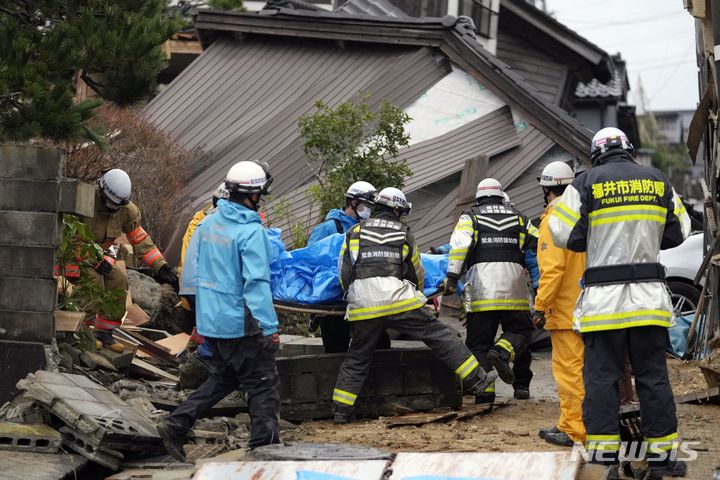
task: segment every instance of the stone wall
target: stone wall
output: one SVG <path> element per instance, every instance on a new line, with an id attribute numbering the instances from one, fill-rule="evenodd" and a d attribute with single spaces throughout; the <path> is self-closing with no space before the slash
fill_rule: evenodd
<path id="1" fill-rule="evenodd" d="M 25 145 L 0 145 L 0 404 L 14 396 L 16 382 L 27 374 L 45 366 L 45 346 L 51 343 L 55 335 L 53 313 L 56 302 L 56 284 L 53 278 L 54 250 L 59 243 L 61 231 L 61 212 L 92 215 L 94 193 L 90 185 L 62 178 L 63 158 L 59 150 Z"/>

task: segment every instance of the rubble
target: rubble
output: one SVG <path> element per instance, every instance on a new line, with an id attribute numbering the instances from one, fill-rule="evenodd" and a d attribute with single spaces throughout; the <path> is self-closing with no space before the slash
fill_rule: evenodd
<path id="1" fill-rule="evenodd" d="M 0 422 L 0 450 L 12 450 L 43 453 L 56 453 L 60 447 L 61 439 L 60 433 L 48 426 L 43 424 L 25 424 L 5 422 Z"/>

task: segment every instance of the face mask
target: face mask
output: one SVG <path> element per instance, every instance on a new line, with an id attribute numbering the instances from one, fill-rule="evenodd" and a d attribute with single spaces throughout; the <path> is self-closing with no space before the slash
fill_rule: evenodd
<path id="1" fill-rule="evenodd" d="M 371 217 L 371 212 L 370 208 L 363 206 L 362 206 L 358 208 L 357 213 L 359 218 L 365 220 Z"/>

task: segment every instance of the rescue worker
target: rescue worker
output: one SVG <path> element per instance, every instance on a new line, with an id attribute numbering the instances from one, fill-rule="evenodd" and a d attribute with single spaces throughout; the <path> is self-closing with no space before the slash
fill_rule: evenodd
<path id="1" fill-rule="evenodd" d="M 378 339 L 388 327 L 422 341 L 445 363 L 449 366 L 472 394 L 484 390 L 498 375 L 494 372 L 487 373 L 480 366 L 478 361 L 449 328 L 434 317 L 425 307 L 427 300 L 422 292 L 424 276 L 420 255 L 408 226 L 401 219 L 410 213 L 411 205 L 399 189 L 390 187 L 382 190 L 376 195 L 373 215 L 350 229 L 341 249 L 339 261 L 340 281 L 347 294 L 348 305 L 346 315 L 352 326 L 352 337 L 349 350 L 341 366 L 333 395 L 335 423 L 349 423 L 353 416 L 353 408 L 367 376 Z"/>
<path id="2" fill-rule="evenodd" d="M 583 417 L 586 429 L 586 447 L 593 463 L 617 464 L 620 444 L 618 380 L 623 376 L 626 354 L 629 354 L 640 404 L 643 432 L 652 479 L 665 475 L 684 476 L 686 469 L 684 462 L 669 459 L 667 455 L 676 453 L 678 446 L 676 409 L 668 377 L 665 353 L 673 307 L 664 279 L 666 270 L 658 261 L 659 250 L 679 246 L 690 233 L 690 220 L 680 199 L 665 176 L 655 168 L 641 166 L 634 161 L 634 147 L 623 132 L 616 128 L 603 128 L 592 138 L 591 157 L 593 168 L 573 182 L 555 205 L 549 220 L 549 228 L 556 246 L 587 254 L 587 263 L 583 278 L 584 287 L 574 314 L 574 329 L 584 335 L 585 349 L 583 374 L 585 390 Z"/>
<path id="3" fill-rule="evenodd" d="M 229 193 L 223 181 L 212 194 L 211 203 L 207 205 L 193 215 L 183 236 L 182 241 L 180 261 L 178 265 L 178 274 L 182 279 L 182 269 L 186 253 L 190 240 L 198 225 L 206 216 L 214 212 L 217 208 L 217 204 L 220 199 L 228 199 Z M 203 337 L 197 333 L 195 317 L 194 295 L 183 295 L 181 299 L 182 306 L 186 313 L 187 329 L 191 331 L 191 337 L 188 346 L 188 350 L 193 350 L 204 341 Z"/>
<path id="4" fill-rule="evenodd" d="M 119 169 L 112 169 L 103 173 L 96 186 L 94 216 L 81 218 L 93 234 L 96 242 L 102 246 L 105 251 L 124 233 L 132 246 L 135 258 L 150 268 L 159 282 L 169 284 L 178 292 L 178 278 L 148 234 L 141 226 L 141 214 L 139 208 L 130 200 L 132 185 L 127 173 Z M 118 267 L 111 256 L 105 255 L 104 259 L 89 271 L 93 281 L 102 286 L 107 290 L 117 290 L 125 293 L 116 299 L 123 314 L 128 290 L 128 279 L 126 271 Z M 123 352 L 123 346 L 113 338 L 112 331 L 121 325 L 122 315 L 114 316 L 101 312 L 88 312 L 85 322 L 90 324 L 94 323 L 94 334 L 98 342 L 98 349 L 101 345 L 117 352 Z"/>
<path id="5" fill-rule="evenodd" d="M 584 393 L 582 375 L 584 348 L 581 336 L 572 330 L 573 311 L 580 292 L 580 281 L 585 268 L 585 254 L 555 247 L 549 229 L 549 218 L 560 197 L 575 177 L 572 168 L 563 161 L 555 161 L 546 166 L 538 179 L 544 195 L 546 207 L 541 219 L 537 255 L 541 275 L 535 301 L 533 322 L 537 327 L 549 330 L 552 344 L 552 373 L 557 385 L 560 404 L 560 415 L 556 426 L 539 430 L 539 435 L 547 442 L 562 446 L 572 446 L 574 442 L 585 443 L 585 429 L 582 417 L 582 405 Z"/>
<path id="6" fill-rule="evenodd" d="M 338 233 L 344 234 L 360 221 L 370 217 L 376 190 L 373 185 L 365 181 L 353 182 L 347 190 L 345 196 L 345 207 L 341 209 L 333 209 L 326 215 L 325 220 L 314 228 L 308 240 L 308 247 L 331 235 Z M 319 326 L 325 353 L 340 353 L 347 352 L 350 342 L 350 327 L 348 322 L 336 316 L 329 316 L 317 315 L 312 318 L 311 327 L 313 331 Z M 379 339 L 378 348 L 390 348 L 389 335 L 385 334 Z"/>
<path id="7" fill-rule="evenodd" d="M 184 460 L 184 442 L 196 419 L 203 416 L 213 405 L 238 388 L 246 392 L 249 414 L 251 418 L 249 448 L 253 448 L 279 442 L 279 378 L 274 357 L 279 345 L 278 322 L 272 303 L 270 284 L 270 241 L 257 212 L 261 196 L 268 194 L 272 178 L 266 168 L 253 161 L 242 161 L 235 164 L 228 172 L 225 184 L 229 192 L 228 201 L 219 201 L 217 212 L 205 218 L 192 237 L 186 262 L 196 264 L 195 287 L 198 331 L 212 347 L 215 365 L 210 377 L 169 416 L 159 422 L 158 429 L 168 453 L 180 461 Z"/>
<path id="8" fill-rule="evenodd" d="M 518 362 L 522 357 L 527 363 L 528 354 L 527 350 L 534 329 L 530 316 L 528 277 L 524 267 L 525 256 L 524 250 L 536 250 L 538 231 L 527 218 L 514 208 L 504 204 L 502 185 L 494 178 L 487 178 L 478 183 L 476 191 L 476 203 L 469 211 L 462 214 L 451 236 L 448 270 L 444 291 L 445 295 L 455 294 L 462 269 L 467 268 L 466 283 L 463 294 L 467 319 L 467 333 L 466 344 L 487 371 L 494 366 L 500 378 L 516 389 L 529 386 L 529 378 L 516 379 L 511 363 L 519 368 Z M 494 384 L 476 395 L 476 403 L 492 403 L 495 399 L 495 388 Z M 495 342 L 498 325 L 502 326 L 503 334 Z M 530 366 L 523 365 L 520 371 L 527 372 Z"/>

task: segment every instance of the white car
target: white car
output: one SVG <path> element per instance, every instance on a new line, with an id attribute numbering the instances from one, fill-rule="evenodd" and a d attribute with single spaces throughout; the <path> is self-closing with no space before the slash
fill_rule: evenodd
<path id="1" fill-rule="evenodd" d="M 702 263 L 704 251 L 703 236 L 702 231 L 691 235 L 678 247 L 660 251 L 659 261 L 667 268 L 667 283 L 670 290 L 676 315 L 690 315 L 694 313 L 699 301 L 702 286 L 695 284 L 694 280 Z"/>

